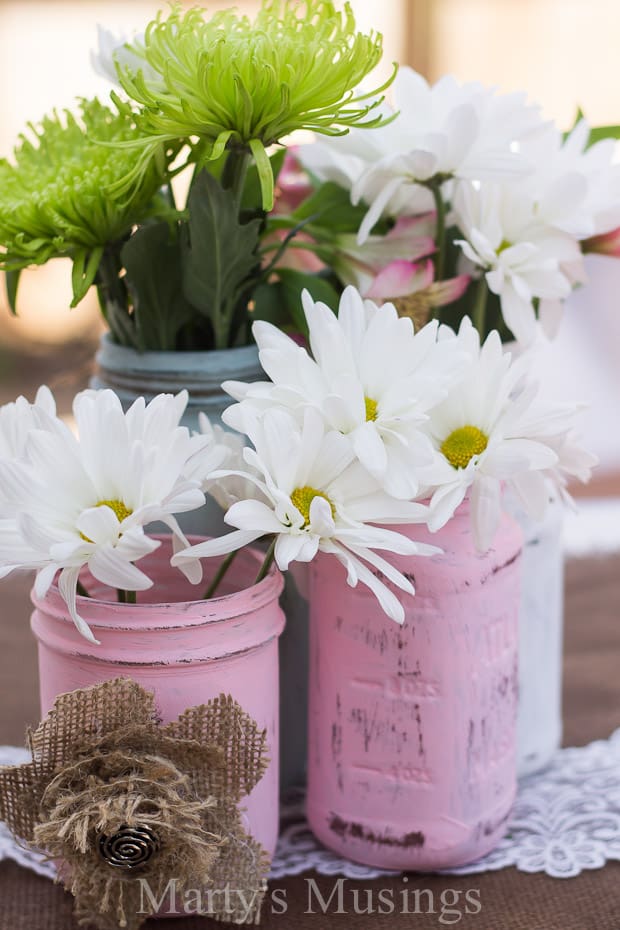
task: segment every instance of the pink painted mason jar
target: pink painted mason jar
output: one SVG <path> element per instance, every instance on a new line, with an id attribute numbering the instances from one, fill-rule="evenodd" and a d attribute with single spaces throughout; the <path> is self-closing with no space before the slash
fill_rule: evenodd
<path id="1" fill-rule="evenodd" d="M 209 581 L 193 587 L 177 569 L 170 567 L 170 542 L 165 536 L 162 546 L 138 564 L 156 582 L 150 590 L 138 593 L 136 605 L 118 604 L 115 593 L 85 572 L 81 578 L 92 597 L 78 597 L 80 613 L 87 621 L 101 645 L 92 645 L 79 634 L 55 585 L 42 600 L 32 595 L 34 606 L 31 625 L 38 642 L 41 713 L 46 714 L 58 694 L 126 675 L 155 693 L 157 707 L 165 723 L 177 718 L 185 709 L 206 702 L 222 693 L 229 694 L 267 731 L 270 763 L 266 773 L 243 803 L 248 831 L 273 855 L 278 835 L 279 787 L 279 750 L 278 638 L 285 625 L 278 599 L 284 582 L 275 568 L 258 585 L 253 584 L 264 555 L 249 549 L 240 552 L 221 586 L 221 595 L 207 601 L 198 599 Z M 215 558 L 202 563 L 211 577 L 220 563 Z"/>
<path id="2" fill-rule="evenodd" d="M 414 581 L 417 596 L 402 595 L 407 618 L 402 627 L 384 615 L 371 593 L 365 587 L 349 588 L 343 569 L 333 557 L 322 556 L 310 565 L 310 689 L 307 814 L 313 832 L 327 847 L 352 860 L 380 868 L 430 870 L 467 864 L 488 852 L 502 839 L 516 791 L 516 742 L 518 619 L 520 596 L 521 531 L 512 518 L 504 516 L 492 549 L 484 555 L 476 555 L 470 529 L 469 502 L 465 502 L 448 525 L 433 535 L 423 526 L 399 528 L 412 538 L 440 546 L 445 554 L 428 558 L 387 555 L 391 562 Z"/>

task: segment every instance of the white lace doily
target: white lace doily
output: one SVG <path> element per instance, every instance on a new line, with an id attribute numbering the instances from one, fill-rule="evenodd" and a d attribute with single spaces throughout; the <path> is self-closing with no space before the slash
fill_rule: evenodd
<path id="1" fill-rule="evenodd" d="M 449 874 L 475 874 L 511 866 L 528 873 L 543 872 L 555 878 L 571 878 L 585 870 L 601 868 L 607 861 L 620 860 L 620 728 L 606 741 L 596 741 L 585 747 L 559 750 L 549 769 L 521 781 L 507 836 L 493 852 L 477 862 L 463 868 L 450 870 Z M 374 879 L 390 873 L 354 864 L 326 850 L 313 837 L 303 817 L 303 793 L 297 792 L 283 805 L 281 837 L 273 863 L 271 877 L 277 879 L 313 870 L 328 876 L 342 876 L 352 879 Z M 6 827 L 0 822 L 0 860 L 9 858 L 41 875 L 54 877 L 54 869 L 39 856 L 17 845 Z M 26 750 L 0 746 L 0 764 L 19 764 L 29 759 Z"/>

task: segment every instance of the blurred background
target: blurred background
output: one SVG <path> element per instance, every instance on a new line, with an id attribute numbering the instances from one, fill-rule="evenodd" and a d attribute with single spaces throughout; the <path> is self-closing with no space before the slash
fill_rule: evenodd
<path id="1" fill-rule="evenodd" d="M 563 128 L 570 127 L 579 106 L 594 125 L 620 123 L 620 98 L 617 81 L 620 4 L 617 0 L 351 0 L 361 28 L 383 31 L 385 48 L 382 70 L 387 76 L 392 60 L 411 65 L 432 81 L 449 71 L 462 80 L 480 80 L 506 90 L 524 90 Z M 166 3 L 147 0 L 0 0 L 0 79 L 4 92 L 0 98 L 0 156 L 8 158 L 20 132 L 29 120 L 36 121 L 49 110 L 73 105 L 76 96 L 108 95 L 110 86 L 92 72 L 89 55 L 96 42 L 96 23 L 125 35 L 140 30 L 158 9 L 166 9 Z M 620 388 L 620 261 L 594 255 L 590 260 L 590 284 L 572 297 L 558 342 L 544 351 L 541 366 L 553 394 L 590 403 L 584 424 L 590 445 L 602 462 L 589 493 L 620 493 L 620 441 L 618 423 Z M 63 408 L 88 378 L 101 326 L 93 292 L 78 308 L 69 311 L 70 289 L 68 266 L 58 261 L 21 277 L 18 318 L 11 317 L 3 293 L 0 308 L 0 401 L 6 402 L 22 391 L 31 397 L 38 384 L 45 380 L 56 390 Z M 258 2 L 202 2 L 210 10 L 233 6 L 251 14 Z"/>

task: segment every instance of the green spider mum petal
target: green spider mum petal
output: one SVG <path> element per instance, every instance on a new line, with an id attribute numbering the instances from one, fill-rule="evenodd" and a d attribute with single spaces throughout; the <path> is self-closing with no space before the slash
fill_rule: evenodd
<path id="1" fill-rule="evenodd" d="M 133 115 L 127 105 L 117 113 L 95 99 L 80 101 L 78 115 L 68 112 L 46 116 L 39 126 L 29 125 L 30 134 L 21 136 L 14 153 L 14 163 L 0 160 L 0 268 L 17 270 L 33 264 L 42 264 L 55 257 L 68 256 L 74 259 L 73 285 L 76 300 L 83 295 L 95 277 L 103 246 L 125 236 L 133 225 L 146 217 L 165 176 L 165 161 L 162 144 L 143 154 L 141 170 L 134 185 L 121 195 L 114 193 L 114 186 L 136 168 L 136 151 L 115 145 L 135 141 L 141 136 Z"/>
<path id="2" fill-rule="evenodd" d="M 258 153 L 296 130 L 306 129 L 325 134 L 344 134 L 351 126 L 379 126 L 385 119 L 373 112 L 383 99 L 375 97 L 386 85 L 363 95 L 354 90 L 382 58 L 382 35 L 358 33 L 349 3 L 339 12 L 332 0 L 265 0 L 254 22 L 228 9 L 206 19 L 204 10 L 195 8 L 185 12 L 176 4 L 165 20 L 160 13 L 147 27 L 143 43 L 136 43 L 130 47 L 145 64 L 144 71 L 117 64 L 119 80 L 127 95 L 142 107 L 137 119 L 145 137 L 159 139 L 200 138 L 202 158 L 209 160 L 221 154 L 223 139 L 230 149 L 238 146 L 251 150 L 260 167 L 264 209 L 272 207 L 273 181 L 267 160 Z"/>

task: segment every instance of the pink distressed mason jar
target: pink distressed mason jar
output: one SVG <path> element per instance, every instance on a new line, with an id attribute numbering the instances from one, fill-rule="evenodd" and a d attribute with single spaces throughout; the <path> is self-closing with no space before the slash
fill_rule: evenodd
<path id="1" fill-rule="evenodd" d="M 267 731 L 270 763 L 266 773 L 241 806 L 246 810 L 247 828 L 271 855 L 277 842 L 279 802 L 278 755 L 279 711 L 278 678 L 278 638 L 284 627 L 284 616 L 278 603 L 283 584 L 282 575 L 274 568 L 257 586 L 253 583 L 265 554 L 248 549 L 240 552 L 221 586 L 221 595 L 208 601 L 196 600 L 209 582 L 193 587 L 177 569 L 170 567 L 170 542 L 163 536 L 162 546 L 138 564 L 156 582 L 150 590 L 138 593 L 137 605 L 118 604 L 115 593 L 85 572 L 81 578 L 92 597 L 78 597 L 80 613 L 87 621 L 101 645 L 92 645 L 79 634 L 55 585 L 42 600 L 32 595 L 34 606 L 31 625 L 38 642 L 41 709 L 45 715 L 58 694 L 127 675 L 154 693 L 164 723 L 177 718 L 185 709 L 206 702 L 222 693 L 230 695 Z M 215 559 L 202 563 L 211 577 L 220 563 Z"/>
<path id="2" fill-rule="evenodd" d="M 430 870 L 467 864 L 490 851 L 502 839 L 516 791 L 516 742 L 518 619 L 520 596 L 521 531 L 511 517 L 504 516 L 492 549 L 485 555 L 476 554 L 470 530 L 469 502 L 465 502 L 448 525 L 433 535 L 423 526 L 398 528 L 411 538 L 440 546 L 445 554 L 428 558 L 387 555 L 391 562 L 414 581 L 417 596 L 402 594 L 406 617 L 402 628 L 386 616 L 366 587 L 349 588 L 344 570 L 333 557 L 322 556 L 310 565 L 310 690 L 307 816 L 314 833 L 327 847 L 352 860 L 380 868 Z"/>

